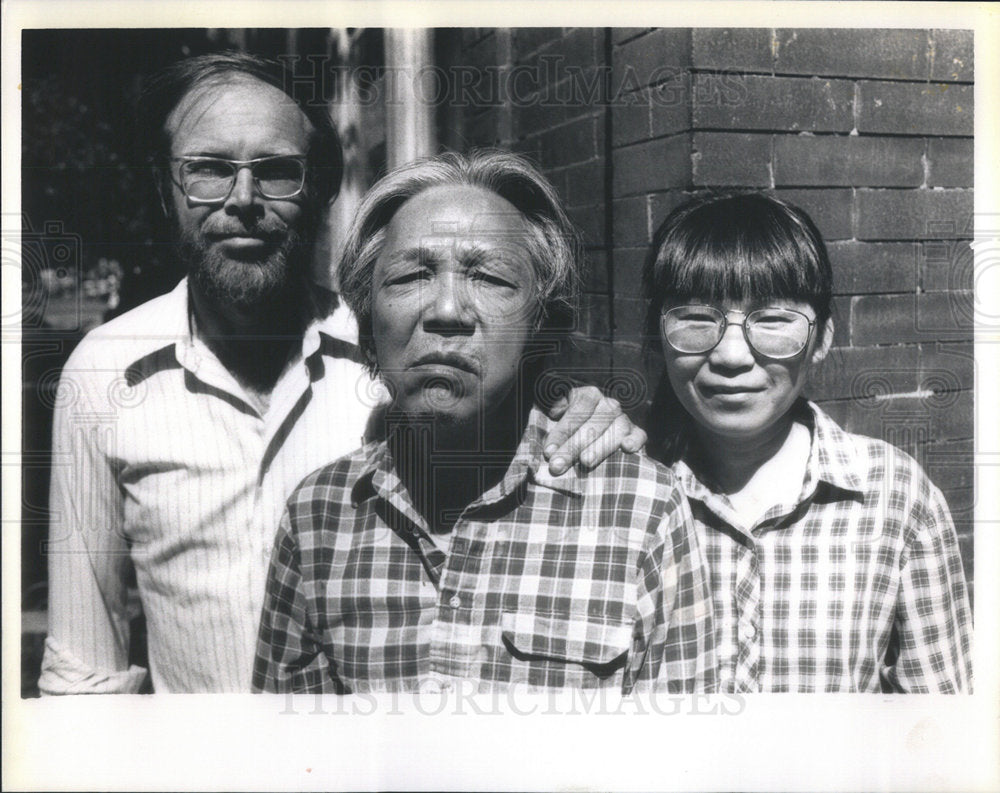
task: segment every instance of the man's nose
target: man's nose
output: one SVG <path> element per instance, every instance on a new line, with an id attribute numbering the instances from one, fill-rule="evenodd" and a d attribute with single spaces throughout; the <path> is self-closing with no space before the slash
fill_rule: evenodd
<path id="1" fill-rule="evenodd" d="M 427 291 L 424 297 L 426 304 L 424 319 L 425 330 L 435 333 L 469 335 L 474 331 L 474 313 L 470 304 L 467 285 L 464 277 L 457 273 L 445 271 L 439 273 L 424 287 Z"/>
<path id="2" fill-rule="evenodd" d="M 254 204 L 258 198 L 252 170 L 248 167 L 239 167 L 235 175 L 233 186 L 225 202 L 227 208 L 242 210 Z"/>
<path id="3" fill-rule="evenodd" d="M 722 338 L 719 343 L 710 353 L 711 360 L 718 365 L 733 368 L 753 365 L 755 361 L 754 355 L 747 342 L 742 323 L 731 320 L 727 325 Z"/>

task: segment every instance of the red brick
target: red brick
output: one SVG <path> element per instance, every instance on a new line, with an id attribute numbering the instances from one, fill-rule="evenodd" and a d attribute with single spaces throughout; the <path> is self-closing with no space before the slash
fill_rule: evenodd
<path id="1" fill-rule="evenodd" d="M 826 186 L 905 186 L 918 187 L 923 183 L 924 175 L 923 161 L 924 145 L 922 140 L 910 139 L 846 136 L 776 136 L 774 143 L 774 183 L 781 185 Z"/>
<path id="2" fill-rule="evenodd" d="M 924 464 L 925 470 L 938 487 L 959 487 L 972 489 L 975 483 L 974 454 L 974 442 L 971 438 L 925 444 L 920 458 Z"/>
<path id="3" fill-rule="evenodd" d="M 558 167 L 590 160 L 599 155 L 603 148 L 603 125 L 593 118 L 585 117 L 552 130 L 546 131 L 538 137 L 541 155 L 541 164 L 545 167 Z"/>
<path id="4" fill-rule="evenodd" d="M 488 35 L 494 35 L 493 29 L 485 28 L 462 28 L 462 46 L 466 49 L 470 47 L 483 38 Z"/>
<path id="5" fill-rule="evenodd" d="M 775 71 L 821 75 L 926 79 L 928 74 L 928 31 L 904 29 L 891 30 L 881 29 L 818 29 L 784 29 L 776 31 L 777 47 Z"/>
<path id="6" fill-rule="evenodd" d="M 863 243 L 851 241 L 829 243 L 827 247 L 834 273 L 834 290 L 836 294 L 853 294 L 907 292 L 915 292 L 918 281 L 919 244 L 913 243 Z"/>
<path id="7" fill-rule="evenodd" d="M 585 245 L 589 246 L 604 247 L 607 243 L 605 226 L 606 216 L 604 203 L 582 207 L 570 207 L 566 209 L 571 220 L 583 234 Z"/>
<path id="8" fill-rule="evenodd" d="M 692 161 L 693 167 L 692 182 L 696 185 L 725 186 L 750 186 L 769 187 L 771 182 L 771 136 L 739 133 L 713 132 L 699 132 L 694 135 L 692 150 Z"/>
<path id="9" fill-rule="evenodd" d="M 927 242 L 921 246 L 919 259 L 922 289 L 928 292 L 948 290 L 972 290 L 974 286 L 974 265 L 973 252 L 969 240 L 958 239 Z"/>
<path id="10" fill-rule="evenodd" d="M 974 388 L 976 368 L 973 343 L 969 341 L 956 343 L 929 343 L 920 345 L 921 388 L 932 389 L 970 390 Z"/>
<path id="11" fill-rule="evenodd" d="M 609 292 L 608 267 L 607 262 L 609 253 L 605 250 L 588 250 L 584 258 L 583 281 L 583 291 L 593 293 L 605 293 Z"/>
<path id="12" fill-rule="evenodd" d="M 650 231 L 650 241 L 652 235 L 673 209 L 691 198 L 692 194 L 677 190 L 672 190 L 650 196 L 649 207 Z"/>
<path id="13" fill-rule="evenodd" d="M 919 375 L 918 346 L 896 346 L 887 347 L 834 347 L 823 362 L 810 371 L 806 394 L 811 398 L 821 400 L 838 399 L 871 399 L 876 395 L 911 392 L 917 389 Z"/>
<path id="14" fill-rule="evenodd" d="M 691 78 L 689 73 L 684 72 L 650 89 L 651 106 L 650 112 L 653 137 L 689 130 L 691 126 Z"/>
<path id="15" fill-rule="evenodd" d="M 485 112 L 479 114 L 465 123 L 465 135 L 469 146 L 503 146 L 508 142 L 502 139 L 501 130 L 501 116 L 506 110 L 502 108 L 491 108 Z"/>
<path id="16" fill-rule="evenodd" d="M 463 64 L 482 69 L 487 66 L 494 66 L 500 63 L 497 37 L 494 32 L 479 39 L 473 44 L 466 47 L 464 53 Z"/>
<path id="17" fill-rule="evenodd" d="M 918 135 L 948 135 L 969 136 L 973 134 L 974 103 L 972 86 L 966 85 L 879 82 L 861 81 L 859 85 L 860 96 L 857 127 L 860 133 L 896 133 Z"/>
<path id="18" fill-rule="evenodd" d="M 620 98 L 612 107 L 612 143 L 615 147 L 651 138 L 651 100 L 648 89 L 643 89 Z"/>
<path id="19" fill-rule="evenodd" d="M 929 190 L 858 190 L 856 197 L 858 227 L 857 238 L 862 240 L 919 239 L 933 235 L 935 227 L 945 223 L 964 224 L 973 213 L 973 194 L 971 190 L 949 189 Z"/>
<path id="20" fill-rule="evenodd" d="M 590 249 L 585 252 L 583 259 L 583 291 L 593 293 L 600 292 L 606 294 L 610 288 L 608 284 L 608 251 L 601 249 Z"/>
<path id="21" fill-rule="evenodd" d="M 646 246 L 636 248 L 622 248 L 614 250 L 614 287 L 616 296 L 623 297 L 639 298 L 643 297 L 642 282 L 642 273 L 647 250 Z"/>
<path id="22" fill-rule="evenodd" d="M 710 77 L 717 85 L 718 91 L 700 90 L 696 84 L 692 115 L 693 128 L 757 129 L 783 131 L 850 131 L 854 125 L 853 107 L 854 85 L 848 81 L 806 78 L 735 75 L 723 76 L 715 75 Z"/>
<path id="23" fill-rule="evenodd" d="M 645 195 L 615 200 L 612 207 L 613 215 L 613 239 L 615 248 L 646 245 L 649 240 L 649 227 L 647 199 Z"/>
<path id="24" fill-rule="evenodd" d="M 610 339 L 610 303 L 608 297 L 603 295 L 584 294 L 581 301 L 581 329 L 590 339 L 605 340 Z"/>
<path id="25" fill-rule="evenodd" d="M 523 62 L 527 56 L 546 44 L 559 38 L 563 33 L 563 29 L 558 27 L 530 28 L 519 28 L 513 28 L 513 43 L 516 62 Z"/>
<path id="26" fill-rule="evenodd" d="M 931 68 L 930 79 L 938 81 L 949 81 L 972 82 L 974 78 L 974 60 L 973 31 L 969 30 L 940 29 L 931 31 L 933 46 L 933 56 Z"/>
<path id="27" fill-rule="evenodd" d="M 938 442 L 971 437 L 973 425 L 973 404 L 972 391 L 962 391 L 943 400 L 938 397 L 915 396 L 899 397 L 875 403 L 854 401 L 847 415 L 846 427 L 849 431 L 881 439 L 914 456 L 920 453 L 920 445 L 927 441 Z"/>
<path id="28" fill-rule="evenodd" d="M 542 97 L 537 97 L 525 102 L 512 103 L 510 107 L 513 123 L 514 134 L 521 138 L 539 134 L 564 124 L 569 120 L 568 109 L 566 103 L 549 101 Z"/>
<path id="29" fill-rule="evenodd" d="M 633 416 L 642 410 L 652 393 L 650 378 L 644 367 L 630 364 L 633 357 L 631 352 L 626 356 L 618 355 L 616 350 L 613 372 L 604 383 L 602 389 L 605 393 L 617 399 L 625 411 Z"/>
<path id="30" fill-rule="evenodd" d="M 690 179 L 691 160 L 689 154 L 689 139 L 687 135 L 677 135 L 616 150 L 613 156 L 613 195 L 617 197 L 666 189 L 670 187 L 686 185 Z"/>
<path id="31" fill-rule="evenodd" d="M 608 342 L 597 341 L 574 335 L 566 345 L 558 359 L 557 367 L 565 374 L 589 383 L 600 383 L 610 374 L 612 355 L 612 345 Z"/>
<path id="32" fill-rule="evenodd" d="M 852 206 L 853 202 L 852 191 L 848 189 L 836 188 L 832 189 L 783 189 L 774 191 L 777 196 L 799 207 L 807 212 L 826 241 L 852 238 Z"/>
<path id="33" fill-rule="evenodd" d="M 558 54 L 565 59 L 564 66 L 571 66 L 590 67 L 602 60 L 599 49 L 603 44 L 604 35 L 602 28 L 582 27 L 573 29 L 562 38 L 559 42 L 552 45 L 546 50 L 547 53 Z"/>
<path id="34" fill-rule="evenodd" d="M 972 338 L 972 320 L 960 311 L 963 293 L 931 293 L 919 295 L 864 296 L 853 298 L 851 335 L 856 344 L 861 341 L 866 344 L 878 344 L 944 340 L 963 340 Z"/>
<path id="35" fill-rule="evenodd" d="M 646 86 L 659 82 L 680 67 L 685 67 L 689 64 L 690 42 L 690 30 L 683 28 L 662 28 L 613 49 L 612 58 L 612 85 L 614 94 L 624 85 Z"/>
<path id="36" fill-rule="evenodd" d="M 973 440 L 963 439 L 924 444 L 917 458 L 932 482 L 942 490 L 953 518 L 958 523 L 972 520 L 977 490 L 987 485 L 985 481 L 976 481 L 981 478 L 974 463 Z M 971 526 L 966 526 L 967 531 L 971 536 Z"/>
<path id="37" fill-rule="evenodd" d="M 770 29 L 758 28 L 695 28 L 692 32 L 692 64 L 695 68 L 725 70 L 769 71 L 773 68 L 772 34 Z"/>
<path id="38" fill-rule="evenodd" d="M 643 299 L 619 296 L 614 298 L 614 315 L 615 325 L 614 332 L 616 341 L 626 341 L 636 344 L 641 344 L 643 338 L 646 303 Z"/>
<path id="39" fill-rule="evenodd" d="M 611 29 L 613 42 L 616 44 L 622 44 L 632 39 L 636 38 L 649 32 L 653 28 L 643 27 L 616 27 Z"/>
<path id="40" fill-rule="evenodd" d="M 601 158 L 570 166 L 563 173 L 565 180 L 565 190 L 564 197 L 567 205 L 585 205 L 604 200 L 605 160 Z"/>
<path id="41" fill-rule="evenodd" d="M 929 186 L 954 187 L 974 187 L 974 147 L 972 139 L 958 138 L 936 138 L 928 141 L 929 172 L 928 181 Z"/>

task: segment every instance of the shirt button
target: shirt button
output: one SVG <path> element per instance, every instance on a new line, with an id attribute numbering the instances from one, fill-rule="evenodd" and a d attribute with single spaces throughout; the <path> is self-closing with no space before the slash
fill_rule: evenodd
<path id="1" fill-rule="evenodd" d="M 456 609 L 460 608 L 462 603 L 461 602 L 461 598 L 457 595 L 453 595 L 449 600 L 449 604 L 451 608 Z"/>
<path id="2" fill-rule="evenodd" d="M 757 631 L 756 626 L 752 624 L 740 624 L 738 631 L 739 637 L 742 642 L 747 642 L 752 640 L 755 638 Z"/>

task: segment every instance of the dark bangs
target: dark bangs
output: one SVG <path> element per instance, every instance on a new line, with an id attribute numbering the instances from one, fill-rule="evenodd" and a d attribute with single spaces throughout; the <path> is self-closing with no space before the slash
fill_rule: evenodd
<path id="1" fill-rule="evenodd" d="M 825 246 L 814 224 L 805 212 L 787 203 L 760 193 L 713 196 L 692 200 L 674 210 L 657 230 L 645 263 L 644 286 L 648 305 L 647 324 L 648 342 L 658 339 L 659 316 L 665 302 L 698 300 L 711 304 L 730 302 L 765 305 L 774 300 L 802 301 L 813 307 L 821 324 L 830 316 L 832 293 L 832 272 Z"/>

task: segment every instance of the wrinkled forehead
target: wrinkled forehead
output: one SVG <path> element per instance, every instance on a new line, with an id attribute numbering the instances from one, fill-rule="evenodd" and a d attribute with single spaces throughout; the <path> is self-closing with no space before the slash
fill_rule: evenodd
<path id="1" fill-rule="evenodd" d="M 270 133 L 289 138 L 306 140 L 313 131 L 312 125 L 294 100 L 280 89 L 253 76 L 235 73 L 216 75 L 201 80 L 186 92 L 166 118 L 165 130 L 172 142 L 180 135 L 190 139 L 211 141 L 213 137 L 227 135 L 256 128 L 259 136 Z"/>

